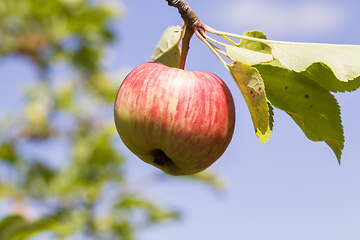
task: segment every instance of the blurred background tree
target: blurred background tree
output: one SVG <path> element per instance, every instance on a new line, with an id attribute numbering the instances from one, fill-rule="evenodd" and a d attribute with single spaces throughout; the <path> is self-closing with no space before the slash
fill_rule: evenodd
<path id="1" fill-rule="evenodd" d="M 27 59 L 38 72 L 38 80 L 26 86 L 24 93 L 24 104 L 9 115 L 1 118 L 0 133 L 0 207 L 7 208 L 8 214 L 0 220 L 0 240 L 35 239 L 42 239 L 38 233 L 46 234 L 46 239 L 70 239 L 75 236 L 85 239 L 134 239 L 140 227 L 177 219 L 178 213 L 150 201 L 134 192 L 124 173 L 125 160 L 119 152 L 114 143 L 114 138 L 118 138 L 113 121 L 112 108 L 119 82 L 114 82 L 102 71 L 101 62 L 105 48 L 113 43 L 118 36 L 109 27 L 110 22 L 120 17 L 121 10 L 105 4 L 82 0 L 0 0 L 0 61 L 9 57 Z M 64 66 L 71 74 L 54 78 L 54 68 L 59 65 Z M 194 177 L 216 185 L 217 181 L 212 175 L 203 174 Z M 35 154 L 31 149 L 44 149 L 47 154 Z M 13 80 L 0 76 L 1 85 Z M 12 77 L 17 78 L 17 71 Z M 58 146 L 53 151 L 52 146 Z"/>

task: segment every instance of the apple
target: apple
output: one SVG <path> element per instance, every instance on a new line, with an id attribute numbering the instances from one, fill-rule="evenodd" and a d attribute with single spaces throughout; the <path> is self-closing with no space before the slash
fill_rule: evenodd
<path id="1" fill-rule="evenodd" d="M 235 122 L 235 111 L 234 102 L 230 91 L 224 82 L 217 76 L 211 72 L 188 71 L 176 68 L 168 67 L 160 63 L 149 62 L 140 65 L 130 72 L 124 80 L 119 89 L 115 100 L 114 113 L 116 128 L 122 140 L 129 150 L 145 162 L 158 168 L 171 175 L 189 175 L 203 171 L 211 165 L 224 153 L 230 142 L 233 134 Z"/>

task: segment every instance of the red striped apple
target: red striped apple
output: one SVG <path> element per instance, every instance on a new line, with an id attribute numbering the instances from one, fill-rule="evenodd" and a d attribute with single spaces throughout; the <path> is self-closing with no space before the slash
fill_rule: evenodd
<path id="1" fill-rule="evenodd" d="M 224 82 L 217 76 L 211 72 L 186 71 L 181 69 L 168 67 L 160 63 L 148 62 L 137 67 L 129 73 L 119 88 L 115 102 L 114 113 L 117 130 L 122 140 L 129 150 L 145 162 L 158 168 L 171 175 L 189 175 L 203 171 L 211 165 L 224 153 L 232 138 L 235 122 L 235 109 L 233 99 L 230 91 Z"/>

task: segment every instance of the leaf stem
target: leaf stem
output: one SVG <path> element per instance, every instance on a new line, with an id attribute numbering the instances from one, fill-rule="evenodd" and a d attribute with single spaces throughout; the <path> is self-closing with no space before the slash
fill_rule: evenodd
<path id="1" fill-rule="evenodd" d="M 223 43 L 210 37 L 204 32 L 202 32 L 202 34 L 204 38 L 209 40 L 223 47 L 226 47 L 226 44 Z"/>
<path id="2" fill-rule="evenodd" d="M 204 24 L 202 24 L 203 29 L 207 32 L 218 35 L 219 36 L 223 38 L 231 44 L 236 46 L 237 44 L 235 43 L 227 37 L 230 37 L 247 40 L 258 42 L 266 44 L 279 43 L 283 43 L 285 42 L 277 41 L 272 41 L 270 40 L 257 38 L 248 36 L 230 33 L 216 30 Z"/>
<path id="3" fill-rule="evenodd" d="M 224 51 L 220 49 L 216 46 L 210 42 L 208 43 L 218 52 L 224 56 L 230 59 L 231 59 L 228 54 Z"/>
<path id="4" fill-rule="evenodd" d="M 202 31 L 201 33 L 203 37 L 207 40 L 208 40 L 225 48 L 229 45 L 214 39 L 208 36 L 205 31 Z M 208 42 L 215 50 L 224 56 L 230 59 L 231 59 L 228 54 L 213 44 L 209 42 Z M 229 39 L 230 42 L 229 43 L 235 46 L 237 46 L 237 44 L 236 44 Z"/>
<path id="5" fill-rule="evenodd" d="M 237 46 L 238 48 L 239 44 L 237 44 L 229 38 L 227 36 L 221 35 L 220 37 L 222 38 L 229 43 L 234 46 Z"/>
<path id="6" fill-rule="evenodd" d="M 203 42 L 204 42 L 215 55 L 226 68 L 228 69 L 227 63 L 225 62 L 216 50 L 213 45 L 208 42 L 203 35 L 204 29 L 200 28 L 194 28 L 195 35 Z"/>
<path id="7" fill-rule="evenodd" d="M 204 24 L 202 24 L 202 27 L 205 31 L 210 33 L 215 34 L 223 38 L 227 41 L 231 41 L 229 43 L 233 44 L 233 45 L 237 46 L 237 44 L 232 41 L 228 38 L 227 37 L 237 38 L 238 39 L 242 39 L 246 40 L 253 41 L 269 45 L 269 46 L 272 44 L 284 44 L 301 45 L 305 43 L 301 42 L 297 42 L 279 41 L 271 40 L 258 38 L 242 35 L 231 33 L 220 31 L 214 29 Z M 323 46 L 324 45 L 331 45 L 333 44 L 316 43 Z M 315 43 L 310 43 L 313 44 L 317 44 Z"/>

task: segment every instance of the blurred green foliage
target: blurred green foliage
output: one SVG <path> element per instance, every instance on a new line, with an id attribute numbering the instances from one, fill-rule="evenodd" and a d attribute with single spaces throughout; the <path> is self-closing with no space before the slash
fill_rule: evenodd
<path id="1" fill-rule="evenodd" d="M 102 71 L 100 62 L 105 48 L 110 45 L 117 37 L 109 27 L 110 22 L 120 17 L 120 10 L 113 7 L 84 0 L 0 0 L 0 60 L 9 55 L 29 58 L 39 73 L 39 80 L 24 92 L 26 101 L 23 108 L 14 110 L 13 114 L 0 120 L 0 174 L 0 198 L 8 208 L 9 215 L 0 220 L 0 240 L 15 240 L 26 239 L 44 231 L 51 233 L 52 239 L 67 239 L 72 236 L 82 236 L 88 239 L 118 239 L 131 240 L 136 238 L 136 232 L 142 227 L 177 219 L 179 215 L 177 212 L 159 205 L 134 192 L 124 173 L 125 160 L 114 145 L 114 137 L 118 138 L 113 121 L 112 108 L 118 87 Z M 24 144 L 31 146 L 45 146 L 45 151 L 48 145 L 56 145 L 62 142 L 66 147 L 66 154 L 55 159 L 64 162 L 54 168 L 47 156 L 29 154 L 22 149 Z M 71 75 L 59 80 L 52 79 L 50 72 L 52 67 L 60 63 L 70 67 Z M 217 188 L 221 187 L 219 180 L 207 172 L 188 178 L 206 182 Z M 103 207 L 100 215 L 97 210 L 99 206 Z M 47 211 L 36 211 L 39 206 Z M 113 199 L 104 203 L 104 199 Z"/>
<path id="2" fill-rule="evenodd" d="M 15 52 L 29 56 L 41 67 L 46 67 L 51 62 L 58 60 L 64 60 L 85 71 L 94 71 L 98 70 L 100 57 L 105 46 L 114 39 L 114 35 L 107 27 L 108 21 L 117 14 L 110 6 L 102 5 L 94 6 L 83 0 L 0 0 L 1 44 L 0 54 L 5 54 Z"/>
<path id="3" fill-rule="evenodd" d="M 112 108 L 119 82 L 114 85 L 102 71 L 100 62 L 105 48 L 113 43 L 117 36 L 109 27 L 109 22 L 119 18 L 121 9 L 117 9 L 104 3 L 98 4 L 84 0 L 0 0 L 0 61 L 7 56 L 16 56 L 28 58 L 39 74 L 39 80 L 24 91 L 26 102 L 21 109 L 15 109 L 13 114 L 0 121 L 0 199 L 8 208 L 9 215 L 0 220 L 0 240 L 17 240 L 30 238 L 41 232 L 51 233 L 52 239 L 67 239 L 72 236 L 81 236 L 87 239 L 118 239 L 131 240 L 136 238 L 136 232 L 143 227 L 176 219 L 180 216 L 177 212 L 159 205 L 134 192 L 124 173 L 125 160 L 114 145 L 114 137 L 118 138 L 113 121 Z M 60 144 L 65 145 L 65 155 L 54 159 L 64 162 L 54 167 L 48 157 L 24 152 L 23 145 L 31 146 L 51 146 Z M 51 67 L 60 63 L 70 67 L 71 75 L 57 81 L 51 78 Z M 188 179 L 200 181 L 220 189 L 222 183 L 210 173 L 202 173 Z M 37 211 L 39 206 L 47 211 Z M 101 214 L 96 210 L 102 206 Z M 53 151 L 50 147 L 47 151 Z"/>
<path id="4" fill-rule="evenodd" d="M 134 239 L 140 227 L 165 222 L 180 217 L 177 212 L 159 205 L 134 192 L 124 173 L 125 160 L 114 146 L 114 137 L 118 138 L 113 121 L 112 109 L 118 85 L 114 85 L 102 71 L 100 62 L 105 48 L 110 45 L 117 37 L 109 27 L 110 22 L 120 17 L 120 10 L 113 7 L 84 0 L 0 0 L 0 60 L 9 55 L 29 58 L 39 73 L 39 80 L 24 91 L 26 102 L 23 108 L 14 110 L 13 114 L 1 119 L 0 126 L 0 176 L 0 199 L 7 204 L 9 215 L 0 220 L 0 240 L 15 240 L 26 239 L 44 231 L 51 233 L 52 239 L 67 239 L 73 235 L 89 237 L 85 239 Z M 41 155 L 28 154 L 22 150 L 22 145 L 41 146 L 56 145 L 60 142 L 65 143 L 67 154 L 56 159 L 65 163 L 53 167 L 48 158 Z M 49 73 L 52 67 L 59 63 L 65 64 L 71 68 L 71 77 L 54 81 Z M 208 172 L 188 178 L 206 182 L 217 188 L 221 188 L 220 181 Z M 104 199 L 109 198 L 109 188 L 117 194 L 104 204 Z M 97 208 L 103 205 L 107 206 L 99 214 Z M 39 206 L 47 211 L 37 211 Z"/>

